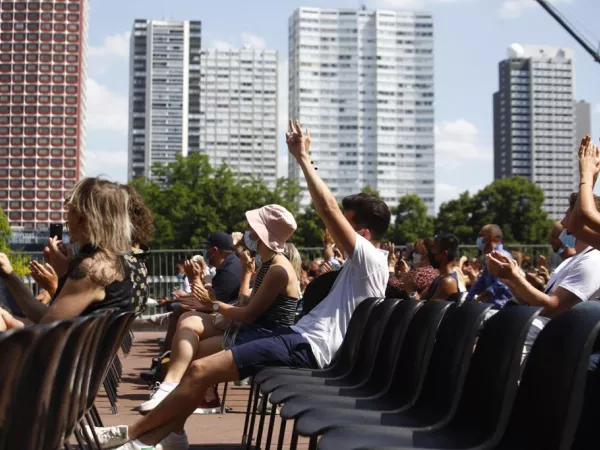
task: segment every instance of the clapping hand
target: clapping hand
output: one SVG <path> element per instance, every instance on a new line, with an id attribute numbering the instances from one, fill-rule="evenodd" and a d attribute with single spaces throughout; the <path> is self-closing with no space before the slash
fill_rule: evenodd
<path id="1" fill-rule="evenodd" d="M 307 129 L 303 132 L 299 121 L 292 121 L 290 118 L 289 123 L 289 130 L 286 134 L 286 141 L 289 151 L 298 162 L 304 157 L 308 156 L 311 140 L 309 131 Z"/>
<path id="2" fill-rule="evenodd" d="M 590 136 L 586 135 L 582 140 L 579 150 L 579 164 L 581 183 L 588 183 L 593 186 L 600 171 L 600 148 L 593 144 Z"/>
<path id="3" fill-rule="evenodd" d="M 13 268 L 7 255 L 3 253 L 0 253 L 0 275 L 4 276 L 8 276 L 12 274 L 13 272 Z"/>
<path id="4" fill-rule="evenodd" d="M 193 283 L 192 286 L 192 293 L 194 297 L 198 300 L 205 306 L 210 306 L 217 301 L 215 293 L 211 286 L 205 286 L 200 283 Z"/>
<path id="5" fill-rule="evenodd" d="M 46 263 L 44 265 L 34 260 L 32 260 L 29 265 L 30 273 L 33 279 L 35 280 L 39 287 L 47 291 L 50 295 L 54 295 L 56 293 L 58 286 L 58 276 L 55 270 L 50 264 Z"/>
<path id="6" fill-rule="evenodd" d="M 251 257 L 250 253 L 247 251 L 243 251 L 240 256 L 240 260 L 242 267 L 242 269 L 247 273 L 252 274 L 256 271 L 255 259 Z"/>
<path id="7" fill-rule="evenodd" d="M 196 260 L 187 260 L 184 264 L 184 269 L 189 281 L 193 283 L 199 280 L 202 280 L 204 276 L 204 271 L 202 266 L 200 262 Z"/>
<path id="8" fill-rule="evenodd" d="M 44 249 L 44 258 L 46 262 L 52 266 L 59 277 L 66 275 L 68 268 L 69 261 L 72 255 L 70 249 L 63 244 L 64 243 L 55 236 L 48 240 L 48 244 Z"/>
<path id="9" fill-rule="evenodd" d="M 488 266 L 488 268 L 493 275 L 505 280 L 509 280 L 513 279 L 519 275 L 520 270 L 516 261 L 497 251 L 494 251 L 486 255 L 486 259 Z"/>

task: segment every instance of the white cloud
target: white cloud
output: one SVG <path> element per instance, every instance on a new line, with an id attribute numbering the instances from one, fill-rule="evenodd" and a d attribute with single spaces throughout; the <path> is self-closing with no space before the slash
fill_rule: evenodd
<path id="1" fill-rule="evenodd" d="M 463 192 L 468 191 L 472 195 L 483 189 L 485 185 L 479 185 L 471 186 L 466 188 L 457 186 L 452 184 L 444 183 L 436 183 L 436 211 L 438 210 L 440 205 L 451 200 L 457 199 Z"/>
<path id="2" fill-rule="evenodd" d="M 284 136 L 287 129 L 289 116 L 288 105 L 288 79 L 289 61 L 286 59 L 279 63 L 278 74 L 278 136 L 280 147 L 278 157 L 278 177 L 287 177 L 288 171 L 288 154 Z"/>
<path id="3" fill-rule="evenodd" d="M 487 162 L 491 161 L 493 156 L 492 149 L 483 144 L 479 136 L 479 132 L 475 125 L 463 119 L 459 119 L 454 121 L 444 121 L 435 127 L 436 139 L 436 169 L 444 171 L 460 169 L 461 165 L 472 162 Z"/>
<path id="4" fill-rule="evenodd" d="M 88 150 L 86 153 L 85 168 L 85 176 L 103 176 L 113 181 L 121 182 L 123 183 L 127 181 L 127 151 Z"/>
<path id="5" fill-rule="evenodd" d="M 209 48 L 213 49 L 224 50 L 232 49 L 235 47 L 232 43 L 222 40 L 215 39 L 215 40 L 210 41 L 209 46 Z"/>
<path id="6" fill-rule="evenodd" d="M 241 35 L 242 42 L 244 46 L 247 46 L 256 49 L 263 49 L 266 47 L 266 43 L 264 39 L 256 35 L 247 32 L 243 32 Z"/>
<path id="7" fill-rule="evenodd" d="M 112 132 L 126 135 L 128 127 L 128 98 L 126 95 L 117 93 L 112 91 L 90 77 L 87 82 L 87 130 L 92 131 Z"/>
<path id="8" fill-rule="evenodd" d="M 88 57 L 91 58 L 114 59 L 128 59 L 129 55 L 130 31 L 105 37 L 101 46 L 90 46 L 88 49 Z"/>
<path id="9" fill-rule="evenodd" d="M 539 6 L 535 0 L 505 0 L 502 4 L 498 12 L 500 16 L 505 19 L 514 19 L 520 17 L 521 13 L 525 10 L 533 8 Z M 572 0 L 554 0 L 553 3 L 567 3 Z"/>

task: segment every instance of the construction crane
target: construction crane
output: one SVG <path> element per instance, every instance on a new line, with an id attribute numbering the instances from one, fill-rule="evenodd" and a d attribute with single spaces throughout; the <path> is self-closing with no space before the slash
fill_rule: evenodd
<path id="1" fill-rule="evenodd" d="M 546 0 L 536 0 L 566 31 L 593 57 L 596 62 L 600 63 L 600 46 L 598 52 L 594 47 L 594 46 L 582 33 L 578 32 L 558 10 Z"/>

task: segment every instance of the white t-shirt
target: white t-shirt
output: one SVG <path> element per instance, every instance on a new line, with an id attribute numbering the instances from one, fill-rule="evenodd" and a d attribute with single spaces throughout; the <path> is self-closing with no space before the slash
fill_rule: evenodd
<path id="1" fill-rule="evenodd" d="M 324 368 L 328 366 L 334 358 L 341 345 L 349 324 L 351 316 L 356 306 L 364 300 L 371 297 L 385 298 L 385 292 L 389 276 L 387 257 L 388 252 L 377 249 L 363 237 L 357 234 L 355 247 L 352 257 L 345 262 L 328 296 L 308 314 L 299 321 L 292 329 L 305 337 L 309 343 L 319 367 Z"/>
<path id="2" fill-rule="evenodd" d="M 547 285 L 550 289 L 549 293 L 554 293 L 558 287 L 560 287 L 574 294 L 582 301 L 587 301 L 593 299 L 598 298 L 600 294 L 600 278 L 598 275 L 598 269 L 600 266 L 600 251 L 589 247 L 588 248 L 561 263 L 551 277 Z"/>

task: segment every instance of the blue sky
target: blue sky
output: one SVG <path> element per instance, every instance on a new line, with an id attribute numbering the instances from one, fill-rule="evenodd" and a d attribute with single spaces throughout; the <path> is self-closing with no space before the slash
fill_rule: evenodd
<path id="1" fill-rule="evenodd" d="M 437 186 L 436 204 L 456 197 L 465 190 L 476 190 L 493 180 L 492 149 L 492 94 L 497 88 L 497 66 L 511 43 L 566 46 L 575 49 L 576 97 L 591 102 L 593 111 L 592 134 L 595 140 L 600 137 L 600 66 L 533 0 L 373 0 L 364 2 L 368 8 L 429 11 L 434 15 L 435 38 Z M 89 35 L 87 142 L 86 175 L 102 174 L 120 182 L 126 179 L 127 151 L 128 78 L 129 32 L 135 18 L 188 20 L 202 20 L 204 47 L 238 47 L 245 44 L 279 50 L 280 70 L 280 146 L 279 157 L 280 176 L 287 175 L 287 156 L 282 142 L 287 112 L 287 20 L 294 9 L 301 6 L 340 7 L 358 8 L 360 1 L 331 0 L 294 2 L 269 0 L 239 1 L 221 0 L 217 2 L 182 0 L 90 0 Z M 594 30 L 595 21 L 600 15 L 600 2 L 596 0 L 551 0 L 563 13 L 600 46 L 600 30 Z"/>

